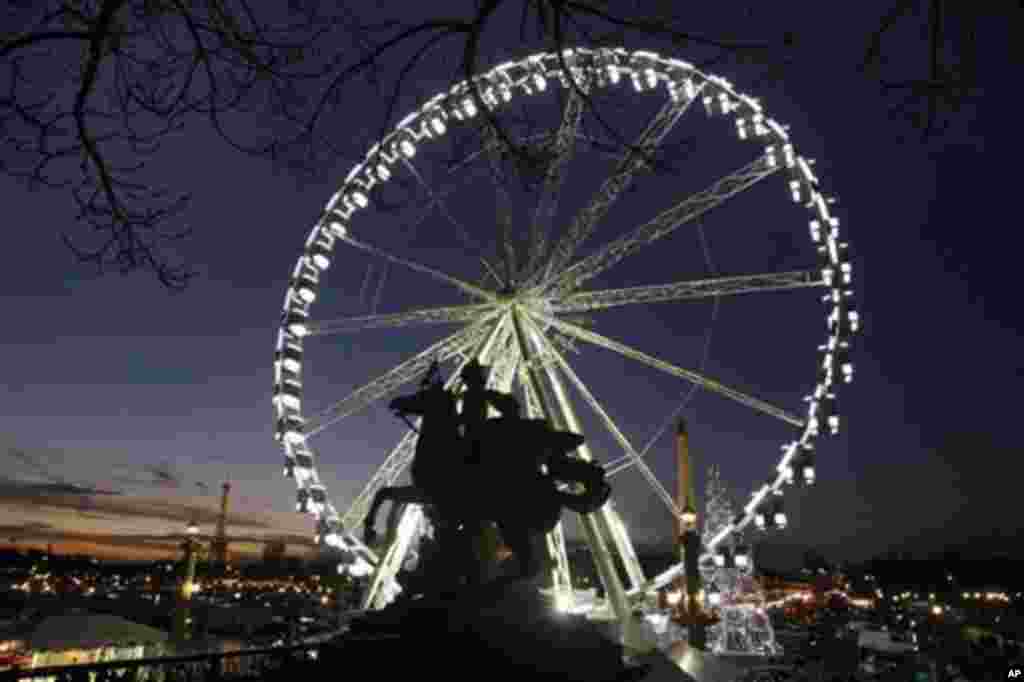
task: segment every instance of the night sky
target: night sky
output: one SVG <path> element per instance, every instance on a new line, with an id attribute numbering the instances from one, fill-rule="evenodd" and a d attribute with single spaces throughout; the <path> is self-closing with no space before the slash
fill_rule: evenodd
<path id="1" fill-rule="evenodd" d="M 786 493 L 791 528 L 769 541 L 779 554 L 810 544 L 836 559 L 858 560 L 889 549 L 932 551 L 969 542 L 986 549 L 1022 532 L 1017 508 L 1022 473 L 1016 393 L 1021 388 L 1018 219 L 1011 183 L 1019 164 L 1010 41 L 1015 23 L 995 13 L 978 20 L 982 98 L 961 107 L 945 134 L 923 144 L 913 128 L 889 117 L 877 84 L 855 70 L 886 3 L 809 7 L 795 2 L 790 10 L 723 10 L 693 17 L 699 33 L 750 40 L 797 36 L 792 62 L 778 84 L 751 87 L 757 68 L 733 63 L 708 68 L 756 98 L 789 129 L 797 151 L 812 159 L 852 245 L 855 287 L 864 327 L 854 346 L 855 379 L 839 396 L 845 431 L 818 444 L 818 486 Z M 290 273 L 310 228 L 349 168 L 340 164 L 328 182 L 296 182 L 265 163 L 232 151 L 195 119 L 153 165 L 159 181 L 195 195 L 186 219 L 196 234 L 179 248 L 201 274 L 183 294 L 168 293 L 147 273 L 97 275 L 75 262 L 58 238 L 75 218 L 70 198 L 58 192 L 30 193 L 7 177 L 0 180 L 6 239 L 0 272 L 5 317 L 0 405 L 0 534 L 21 540 L 68 542 L 114 537 L 122 548 L 178 532 L 196 508 L 210 530 L 222 480 L 235 484 L 233 533 L 246 538 L 310 535 L 312 520 L 294 513 L 294 485 L 280 476 L 281 453 L 271 438 L 272 355 L 278 317 Z M 802 397 L 813 385 L 825 314 L 816 291 L 794 291 L 694 303 L 672 303 L 594 313 L 595 331 L 802 414 Z M 600 288 L 796 269 L 815 263 L 803 213 L 788 200 L 783 177 L 773 177 L 706 217 L 702 226 L 710 259 L 693 224 L 590 283 Z M 689 420 L 700 492 L 707 464 L 718 463 L 739 505 L 774 471 L 782 443 L 795 436 L 785 425 L 705 392 L 696 392 L 680 413 Z M 610 212 L 589 245 L 599 246 L 754 158 L 758 149 L 738 142 L 728 119 L 708 119 L 696 104 L 673 131 L 673 141 L 694 141 L 678 175 L 647 177 Z M 573 366 L 638 449 L 646 446 L 689 392 L 688 385 L 597 348 L 583 347 Z M 315 338 L 307 343 L 309 397 L 315 407 L 326 405 L 454 329 L 432 327 Z M 338 423 L 315 442 L 323 477 L 339 510 L 360 490 L 405 428 L 381 406 Z M 446 218 L 435 212 L 413 230 L 416 204 L 355 224 L 356 236 L 475 281 L 480 269 Z M 370 313 L 383 264 L 341 244 L 312 315 L 317 319 Z M 619 505 L 636 543 L 664 543 L 671 533 L 669 515 L 635 470 L 613 478 Z M 460 294 L 392 264 L 375 303 L 380 313 L 464 302 Z M 486 176 L 469 173 L 447 201 L 454 218 L 483 242 L 493 239 L 495 200 Z M 554 227 L 563 228 L 611 169 L 613 161 L 580 152 L 573 164 Z M 355 83 L 338 135 L 361 139 L 376 134 L 384 104 L 369 85 Z M 541 49 L 519 41 L 513 10 L 485 34 L 483 66 Z M 895 72 L 918 72 L 926 54 L 912 25 L 885 44 Z M 633 97 L 623 84 L 616 121 L 632 138 L 661 102 Z M 427 94 L 453 74 L 455 50 L 452 46 L 422 66 L 417 87 Z M 648 450 L 648 461 L 667 488 L 674 488 L 671 427 Z M 588 440 L 602 461 L 619 454 L 578 400 Z M 626 45 L 697 62 L 687 51 L 634 36 Z M 417 156 L 432 182 L 447 184 L 440 154 Z M 514 225 L 523 230 L 529 216 L 518 201 Z M 1005 551 L 1020 552 L 1020 544 L 1003 541 Z M 536 116 L 558 115 L 537 104 Z M 710 327 L 710 353 L 701 358 Z"/>

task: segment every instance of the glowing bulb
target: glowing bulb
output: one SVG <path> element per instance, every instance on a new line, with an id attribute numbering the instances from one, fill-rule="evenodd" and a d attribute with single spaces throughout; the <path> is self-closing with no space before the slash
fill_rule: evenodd
<path id="1" fill-rule="evenodd" d="M 337 220 L 333 220 L 327 224 L 327 228 L 331 235 L 338 238 L 344 238 L 347 234 L 347 228 L 344 223 Z"/>
<path id="2" fill-rule="evenodd" d="M 852 382 L 853 368 L 853 364 L 847 360 L 841 367 L 841 369 L 843 374 L 844 382 L 848 383 Z"/>
<path id="3" fill-rule="evenodd" d="M 367 196 L 361 191 L 356 190 L 351 192 L 350 196 L 355 205 L 361 208 L 366 208 L 369 202 Z"/>
<path id="4" fill-rule="evenodd" d="M 281 366 L 286 370 L 293 373 L 298 373 L 301 369 L 301 361 L 294 356 L 283 355 L 281 361 Z"/>
<path id="5" fill-rule="evenodd" d="M 817 220 L 810 220 L 810 231 L 812 240 L 816 243 L 821 240 L 821 223 Z"/>
<path id="6" fill-rule="evenodd" d="M 791 180 L 789 184 L 790 189 L 792 194 L 792 198 L 795 203 L 800 203 L 801 198 L 800 191 L 800 184 L 798 180 Z"/>

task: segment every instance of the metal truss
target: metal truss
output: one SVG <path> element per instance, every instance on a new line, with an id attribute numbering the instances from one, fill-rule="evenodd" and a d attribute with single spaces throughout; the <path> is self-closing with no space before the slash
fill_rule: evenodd
<path id="1" fill-rule="evenodd" d="M 403 159 L 404 164 L 430 198 L 427 208 L 436 206 L 439 211 L 455 229 L 461 241 L 470 249 L 479 253 L 478 259 L 485 269 L 498 280 L 498 276 L 491 263 L 482 255 L 483 249 L 479 242 L 473 239 L 464 225 L 453 216 L 443 198 L 448 194 L 435 192 L 425 180 L 409 159 Z"/>
<path id="2" fill-rule="evenodd" d="M 456 356 L 457 353 L 475 345 L 490 331 L 489 325 L 502 311 L 498 310 L 484 316 L 476 322 L 438 342 L 374 380 L 362 386 L 310 419 L 307 425 L 306 435 L 315 435 L 335 422 L 359 411 L 404 385 L 421 376 L 435 360 L 444 361 Z"/>
<path id="3" fill-rule="evenodd" d="M 518 347 L 514 342 L 513 331 L 510 324 L 504 324 L 503 332 L 496 344 L 498 351 L 492 355 L 491 368 L 488 383 L 493 389 L 504 393 L 510 392 L 518 372 L 518 367 L 521 356 Z M 491 414 L 493 417 L 495 413 L 491 407 Z"/>
<path id="4" fill-rule="evenodd" d="M 593 232 L 596 226 L 620 195 L 631 183 L 636 172 L 649 164 L 651 156 L 693 101 L 689 97 L 677 100 L 669 100 L 655 116 L 627 154 L 591 201 L 574 220 L 566 233 L 555 246 L 545 269 L 544 279 L 549 278 L 552 272 L 559 272 L 572 258 L 576 251 Z M 538 283 L 535 278 L 530 281 L 530 285 Z"/>
<path id="5" fill-rule="evenodd" d="M 582 340 L 618 353 L 670 374 L 684 379 L 711 391 L 798 427 L 804 427 L 804 421 L 779 408 L 708 378 L 690 370 L 683 369 L 589 330 L 562 321 L 541 313 L 535 313 L 536 316 L 563 332 Z"/>
<path id="6" fill-rule="evenodd" d="M 517 370 L 517 376 L 518 382 L 523 394 L 527 415 L 532 418 L 539 418 L 543 417 L 543 411 L 541 406 L 540 399 L 529 377 L 529 372 L 530 364 L 524 361 L 519 363 Z"/>
<path id="7" fill-rule="evenodd" d="M 353 532 L 359 528 L 366 517 L 373 498 L 381 488 L 393 486 L 400 476 L 411 462 L 415 453 L 418 433 L 409 429 L 402 437 L 399 442 L 360 493 L 355 498 L 341 518 L 341 522 L 346 531 Z"/>
<path id="8" fill-rule="evenodd" d="M 643 636 L 637 631 L 629 602 L 607 543 L 619 539 L 629 542 L 628 538 L 610 533 L 610 522 L 607 512 L 609 508 L 608 503 L 596 513 L 580 515 L 580 520 L 606 592 L 607 598 L 620 625 L 624 644 L 629 647 L 643 647 Z M 545 415 L 555 427 L 582 434 L 582 429 L 566 393 L 558 378 L 552 365 L 544 364 L 540 368 L 531 370 L 529 379 L 536 385 Z M 553 352 L 543 334 L 526 313 L 519 309 L 514 312 L 513 317 L 518 341 L 525 359 L 535 352 L 549 354 Z M 624 564 L 637 557 L 632 547 L 617 547 L 618 553 Z M 584 461 L 594 461 L 589 445 L 584 442 L 577 451 Z M 638 561 L 636 566 L 627 569 L 628 574 L 643 576 Z"/>
<path id="9" fill-rule="evenodd" d="M 512 238 L 512 224 L 511 199 L 505 186 L 501 152 L 505 149 L 493 126 L 488 120 L 481 125 L 481 135 L 483 139 L 483 146 L 487 151 L 496 200 L 496 210 L 497 250 L 504 267 L 503 285 L 508 286 L 512 280 L 516 271 L 516 256 Z"/>
<path id="10" fill-rule="evenodd" d="M 497 302 L 497 296 L 492 292 L 482 289 L 462 280 L 442 272 L 434 268 L 391 254 L 384 250 L 346 235 L 341 239 L 350 245 L 378 256 L 394 263 L 402 265 L 452 285 L 466 293 L 476 298 L 492 302 Z"/>
<path id="11" fill-rule="evenodd" d="M 308 323 L 308 335 L 324 335 L 357 332 L 365 329 L 402 327 L 415 325 L 464 323 L 479 319 L 483 315 L 496 310 L 494 304 L 476 304 L 423 309 L 391 314 L 360 316 Z"/>
<path id="12" fill-rule="evenodd" d="M 401 589 L 394 579 L 403 564 L 414 539 L 419 525 L 423 517 L 423 508 L 419 505 L 408 505 L 404 510 L 397 527 L 395 539 L 387 549 L 377 566 L 368 588 L 363 596 L 362 608 L 382 609 Z"/>
<path id="13" fill-rule="evenodd" d="M 781 273 L 748 275 L 676 282 L 667 284 L 580 292 L 573 293 L 552 302 L 552 312 L 560 314 L 585 312 L 625 305 L 697 299 L 749 293 L 786 290 L 826 286 L 819 271 L 794 271 Z"/>
<path id="14" fill-rule="evenodd" d="M 576 143 L 576 137 L 583 111 L 583 99 L 575 88 L 571 88 L 568 94 L 560 125 L 553 142 L 554 158 L 547 169 L 539 201 L 530 227 L 529 238 L 529 251 L 524 269 L 520 273 L 521 278 L 526 279 L 532 276 L 541 260 L 546 254 L 548 235 L 556 211 L 560 193 L 566 174 L 566 169 L 574 154 Z"/>
<path id="15" fill-rule="evenodd" d="M 660 483 L 635 449 L 587 387 L 580 379 L 571 366 L 557 349 L 552 346 L 549 351 L 556 361 L 563 373 L 570 381 L 586 402 L 599 418 L 619 445 L 631 460 L 639 469 L 653 489 L 672 512 L 677 516 L 682 512 L 671 496 Z"/>
<path id="16" fill-rule="evenodd" d="M 678 204 L 623 237 L 611 242 L 595 253 L 582 259 L 554 278 L 543 288 L 550 293 L 566 294 L 642 247 L 667 235 L 682 225 L 693 220 L 779 170 L 779 166 L 767 155 L 763 155 L 743 168 L 719 180 L 709 188 L 688 197 Z"/>

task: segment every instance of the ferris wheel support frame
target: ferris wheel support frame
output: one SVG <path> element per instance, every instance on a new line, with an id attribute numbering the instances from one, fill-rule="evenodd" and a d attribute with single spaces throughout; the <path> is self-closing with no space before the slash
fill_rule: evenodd
<path id="1" fill-rule="evenodd" d="M 623 646 L 634 651 L 649 652 L 654 645 L 644 638 L 632 616 L 632 610 L 604 535 L 608 533 L 610 541 L 616 541 L 604 512 L 608 509 L 607 502 L 596 514 L 580 514 L 580 521 L 605 590 L 606 597 L 620 625 L 620 633 Z M 552 367 L 542 362 L 539 368 L 531 368 L 528 376 L 537 391 L 541 407 L 553 426 L 582 434 L 582 428 L 559 380 Z M 526 362 L 546 353 L 544 338 L 515 305 L 512 310 L 512 318 L 521 352 Z M 580 457 L 586 461 L 594 459 L 585 443 L 579 447 Z M 626 552 L 619 552 L 625 564 L 628 558 Z M 544 383 L 550 391 L 543 390 Z M 574 596 L 570 590 L 570 599 Z"/>

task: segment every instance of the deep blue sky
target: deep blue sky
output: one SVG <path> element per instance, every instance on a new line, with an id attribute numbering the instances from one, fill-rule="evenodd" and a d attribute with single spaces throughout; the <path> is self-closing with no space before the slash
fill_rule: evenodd
<path id="1" fill-rule="evenodd" d="M 1011 512 L 1022 475 L 1014 394 L 1021 382 L 1017 217 L 1010 181 L 1018 164 L 1007 51 L 1012 25 L 993 15 L 979 25 L 984 98 L 960 111 L 947 134 L 923 145 L 906 125 L 890 119 L 876 84 L 854 69 L 885 3 L 813 10 L 726 10 L 694 18 L 695 29 L 706 35 L 777 40 L 785 30 L 798 36 L 793 61 L 777 86 L 753 89 L 754 68 L 735 64 L 709 69 L 755 97 L 790 130 L 798 151 L 815 159 L 825 188 L 839 196 L 838 215 L 854 250 L 855 282 L 864 328 L 855 349 L 856 378 L 839 400 L 848 424 L 842 436 L 819 444 L 819 486 L 787 496 L 792 527 L 776 541 L 783 545 L 817 544 L 827 555 L 854 560 L 891 547 L 931 549 L 967 538 L 1020 533 L 1020 515 Z M 182 248 L 201 275 L 184 294 L 170 295 L 145 273 L 96 277 L 74 262 L 57 238 L 75 216 L 67 195 L 27 192 L 7 178 L 0 179 L 7 238 L 0 273 L 5 313 L 0 437 L 27 452 L 56 478 L 114 488 L 143 501 L 158 496 L 182 509 L 215 503 L 195 482 L 215 488 L 226 476 L 236 483 L 242 510 L 266 533 L 309 531 L 309 520 L 292 514 L 294 486 L 280 478 L 280 454 L 270 437 L 271 364 L 276 321 L 290 272 L 309 228 L 348 168 L 339 165 L 331 183 L 298 185 L 261 162 L 229 150 L 199 121 L 193 121 L 156 165 L 161 181 L 196 195 L 187 217 L 196 235 Z M 721 302 L 705 372 L 796 411 L 813 377 L 825 316 L 813 297 L 791 293 Z M 805 221 L 780 187 L 761 189 L 708 217 L 705 226 L 714 266 L 722 275 L 785 270 L 811 261 Z M 697 394 L 687 407 L 698 471 L 717 461 L 740 503 L 772 472 L 786 430 L 711 396 Z M 655 178 L 610 214 L 595 244 L 642 221 L 749 160 L 756 150 L 740 147 L 727 124 L 711 122 L 694 106 L 675 133 L 699 136 L 692 164 L 677 179 Z M 578 357 L 578 370 L 638 447 L 645 445 L 688 388 L 596 349 Z M 380 332 L 310 342 L 313 400 L 323 405 L 440 335 L 430 329 L 424 336 Z M 680 308 L 662 305 L 643 312 L 607 311 L 596 330 L 683 366 L 696 368 L 711 312 L 709 303 Z M 401 432 L 399 423 L 380 410 L 352 419 L 319 441 L 322 472 L 340 508 L 358 491 Z M 169 519 L 116 512 L 88 522 L 75 500 L 25 496 L 13 488 L 0 502 L 7 525 L 51 523 L 47 532 L 169 533 Z M 369 241 L 390 239 L 424 262 L 476 274 L 447 222 L 435 216 L 407 240 L 394 216 L 371 221 L 361 234 Z M 694 230 L 666 247 L 640 257 L 594 287 L 655 283 L 708 275 Z M 367 313 L 369 301 L 358 296 L 369 262 L 360 252 L 336 256 L 319 310 L 339 315 Z M 669 535 L 668 517 L 634 472 L 616 484 L 621 507 L 637 540 L 656 541 Z M 391 268 L 382 291 L 379 312 L 458 302 L 458 297 Z M 485 183 L 469 182 L 451 203 L 460 219 L 489 238 L 493 203 Z M 339 132 L 373 133 L 383 106 L 369 87 L 356 83 Z M 576 162 L 558 228 L 601 179 L 599 164 Z M 484 65 L 530 50 L 518 42 L 508 16 L 489 31 Z M 911 27 L 888 50 L 896 72 L 916 69 L 925 53 Z M 114 470 L 141 472 L 170 461 L 180 485 L 159 487 L 144 476 L 131 485 Z M 671 490 L 672 442 L 666 435 L 649 451 L 653 468 Z M 451 73 L 453 52 L 441 52 L 419 74 L 421 84 L 440 83 Z M 5 457 L 5 477 L 21 481 L 44 480 L 24 459 Z M 697 56 L 634 38 L 626 44 L 694 61 Z M 621 118 L 625 127 L 641 125 L 653 105 L 639 105 Z M 609 452 L 610 445 L 584 419 L 596 451 Z"/>

